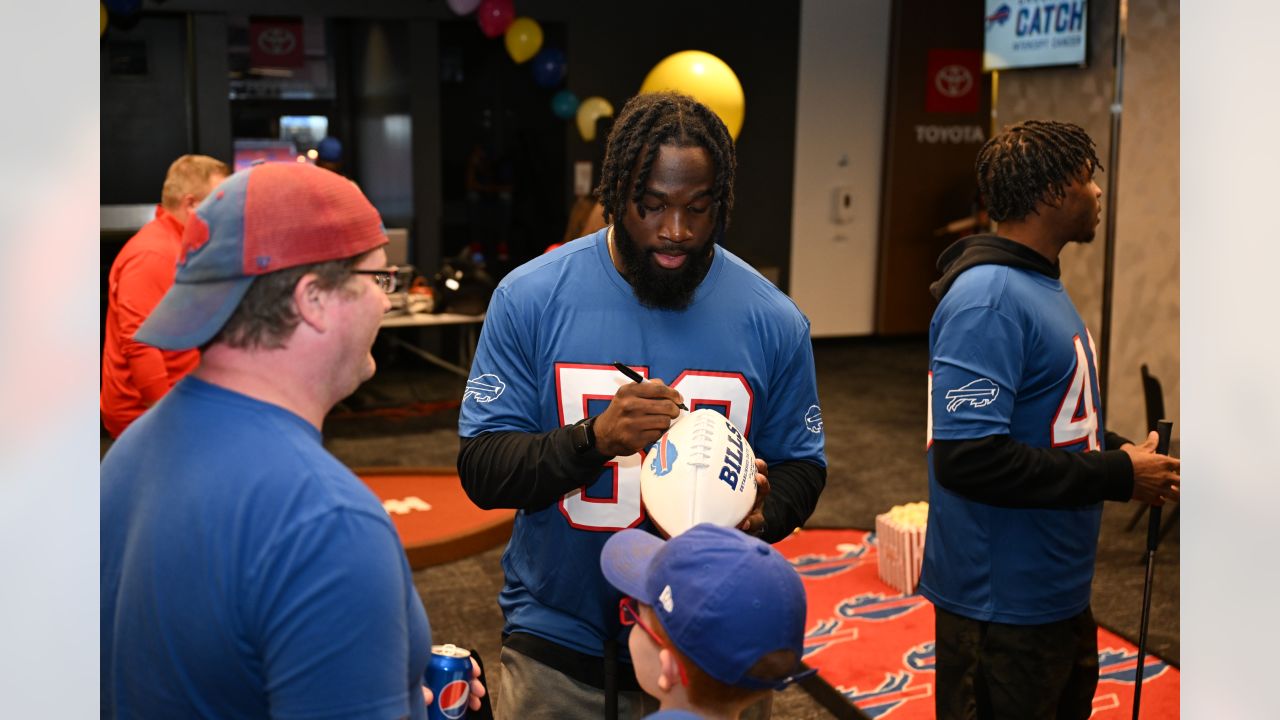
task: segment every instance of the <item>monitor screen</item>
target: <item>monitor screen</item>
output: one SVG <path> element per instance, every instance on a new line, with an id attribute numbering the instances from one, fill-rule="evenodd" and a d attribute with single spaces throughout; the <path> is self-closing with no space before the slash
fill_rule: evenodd
<path id="1" fill-rule="evenodd" d="M 234 163 L 234 171 L 239 171 L 247 168 L 257 162 L 309 162 L 308 157 L 299 154 L 293 142 L 287 141 L 256 139 L 235 139 L 233 143 Z"/>
<path id="2" fill-rule="evenodd" d="M 986 0 L 983 71 L 1052 66 L 1086 66 L 1087 0 Z"/>
<path id="3" fill-rule="evenodd" d="M 327 116 L 317 115 L 306 116 L 284 115 L 279 118 L 280 134 L 280 140 L 292 141 L 300 151 L 315 148 L 328 134 L 329 121 Z"/>

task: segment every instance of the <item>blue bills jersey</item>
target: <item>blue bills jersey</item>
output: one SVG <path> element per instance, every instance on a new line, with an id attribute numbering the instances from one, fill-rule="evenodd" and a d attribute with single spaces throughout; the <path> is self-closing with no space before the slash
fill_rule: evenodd
<path id="1" fill-rule="evenodd" d="M 643 307 L 610 261 L 604 229 L 533 260 L 509 274 L 497 288 L 489 307 L 460 412 L 459 431 L 463 438 L 494 431 L 545 432 L 603 412 L 621 384 L 632 382 L 611 365 L 615 361 L 625 362 L 646 378 L 659 378 L 680 392 L 690 410 L 710 407 L 723 413 L 743 431 L 758 457 L 770 463 L 802 459 L 826 467 L 808 320 L 785 295 L 733 254 L 717 246 L 711 267 L 686 311 L 668 311 Z M 620 595 L 604 580 L 599 563 L 600 549 L 613 531 L 648 524 L 640 500 L 640 453 L 610 461 L 593 484 L 567 494 L 549 508 L 518 511 L 511 541 L 503 557 L 505 584 L 499 600 L 506 619 L 505 632 L 528 632 L 587 654 L 601 655 L 603 637 L 619 634 L 617 605 Z"/>
<path id="2" fill-rule="evenodd" d="M 962 440 L 1004 434 L 1031 447 L 1078 451 L 1101 450 L 1104 435 L 1095 362 L 1094 343 L 1060 281 L 1035 272 L 999 265 L 979 265 L 963 272 L 941 300 L 930 326 L 929 446 L 935 440 Z M 969 500 L 940 486 L 934 475 L 933 450 L 928 451 L 930 503 L 921 592 L 936 605 L 963 617 L 1012 624 L 1040 624 L 1075 616 L 1088 605 L 1103 504 L 1067 509 L 1007 509 Z"/>

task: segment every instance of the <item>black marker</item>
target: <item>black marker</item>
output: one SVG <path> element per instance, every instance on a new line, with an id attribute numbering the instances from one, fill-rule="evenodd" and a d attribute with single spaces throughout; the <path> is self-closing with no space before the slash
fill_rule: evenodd
<path id="1" fill-rule="evenodd" d="M 627 377 L 637 383 L 645 382 L 645 378 L 636 372 L 630 367 L 624 363 L 615 361 L 611 364 Z M 682 403 L 676 403 L 678 408 L 687 412 L 690 410 Z"/>

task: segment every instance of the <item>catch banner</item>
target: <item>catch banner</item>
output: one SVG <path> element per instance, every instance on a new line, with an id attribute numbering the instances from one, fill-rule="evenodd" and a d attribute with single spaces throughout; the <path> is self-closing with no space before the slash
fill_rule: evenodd
<path id="1" fill-rule="evenodd" d="M 986 0 L 983 66 L 984 71 L 1056 65 L 1084 65 L 1086 53 L 1087 0 L 1046 1 L 1042 0 Z"/>

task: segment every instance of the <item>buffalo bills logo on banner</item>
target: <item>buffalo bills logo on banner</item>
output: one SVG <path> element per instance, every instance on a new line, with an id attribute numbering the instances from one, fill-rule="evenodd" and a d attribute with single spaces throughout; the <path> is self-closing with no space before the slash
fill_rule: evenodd
<path id="1" fill-rule="evenodd" d="M 837 555 L 813 554 L 800 556 L 790 561 L 795 570 L 804 578 L 815 579 L 828 577 L 843 573 L 857 566 L 862 562 L 867 550 L 866 544 L 860 543 L 842 543 L 835 548 L 841 553 Z"/>
<path id="2" fill-rule="evenodd" d="M 912 684 L 913 677 L 908 671 L 894 674 L 886 674 L 884 682 L 874 690 L 864 692 L 855 686 L 850 688 L 838 688 L 844 695 L 870 717 L 875 718 L 885 715 L 904 703 L 913 700 L 930 697 L 932 693 L 932 684 L 926 683 Z"/>
<path id="3" fill-rule="evenodd" d="M 665 433 L 655 445 L 654 450 L 650 452 L 650 468 L 656 476 L 661 477 L 670 473 L 679 454 L 677 448 Z"/>
<path id="4" fill-rule="evenodd" d="M 880 621 L 894 619 L 914 611 L 928 604 L 921 595 L 892 596 L 887 599 L 883 593 L 867 593 L 843 600 L 835 608 L 837 615 L 846 618 L 873 621 Z"/>
<path id="5" fill-rule="evenodd" d="M 1134 684 L 1135 680 L 1137 661 L 1137 652 L 1111 648 L 1106 648 L 1099 651 L 1099 681 L 1107 681 Z M 1143 679 L 1147 681 L 1164 673 L 1168 665 L 1157 657 L 1148 655 L 1144 658 Z"/>
<path id="6" fill-rule="evenodd" d="M 858 633 L 857 628 L 847 628 L 841 629 L 842 621 L 833 618 L 819 621 L 814 627 L 805 633 L 802 658 L 809 658 L 830 646 L 839 643 L 857 639 Z"/>
<path id="7" fill-rule="evenodd" d="M 986 25 L 989 30 L 994 25 L 1004 25 L 1010 18 L 1012 11 L 1009 5 L 1003 3 L 992 13 L 986 17 Z"/>
<path id="8" fill-rule="evenodd" d="M 467 712 L 470 689 L 468 681 L 464 680 L 455 680 L 445 685 L 441 690 L 439 696 L 435 701 L 437 709 L 447 718 L 451 720 L 457 720 L 463 717 Z"/>

